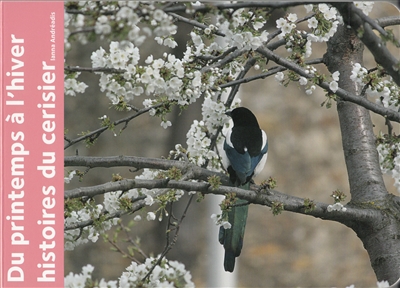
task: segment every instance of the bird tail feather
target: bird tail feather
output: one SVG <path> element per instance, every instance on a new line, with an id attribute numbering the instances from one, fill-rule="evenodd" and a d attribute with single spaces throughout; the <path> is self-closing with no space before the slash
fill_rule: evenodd
<path id="1" fill-rule="evenodd" d="M 232 207 L 228 214 L 228 222 L 232 225 L 230 229 L 224 229 L 221 225 L 220 229 L 219 238 L 220 243 L 224 246 L 225 252 L 224 265 L 225 271 L 233 272 L 235 264 L 235 258 L 240 255 L 243 244 L 244 235 L 248 212 L 248 205 L 241 206 Z M 247 200 L 237 199 L 235 205 L 246 204 Z M 239 188 L 245 189 L 249 189 L 249 183 L 245 184 Z"/>

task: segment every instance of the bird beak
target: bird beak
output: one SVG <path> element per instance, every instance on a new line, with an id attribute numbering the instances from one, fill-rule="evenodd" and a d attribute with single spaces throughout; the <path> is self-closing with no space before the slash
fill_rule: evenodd
<path id="1" fill-rule="evenodd" d="M 227 111 L 226 113 L 225 111 L 225 115 L 230 116 L 231 118 L 232 114 L 231 111 Z"/>

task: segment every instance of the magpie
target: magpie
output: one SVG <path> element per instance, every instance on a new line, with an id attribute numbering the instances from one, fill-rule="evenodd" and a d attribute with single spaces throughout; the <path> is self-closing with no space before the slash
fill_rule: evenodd
<path id="1" fill-rule="evenodd" d="M 249 183 L 252 178 L 262 171 L 267 159 L 268 143 L 266 133 L 260 129 L 258 122 L 254 114 L 248 109 L 244 107 L 240 107 L 225 113 L 233 119 L 233 127 L 227 131 L 221 155 L 222 161 L 229 174 L 230 182 L 235 186 L 244 189 L 249 189 Z M 248 211 L 247 201 L 238 198 L 234 205 L 228 213 L 228 220 L 231 225 L 231 229 L 225 229 L 222 225 L 220 228 L 219 237 L 219 241 L 225 248 L 224 266 L 225 271 L 233 272 L 235 264 L 235 258 L 239 256 L 243 245 L 243 241 Z"/>

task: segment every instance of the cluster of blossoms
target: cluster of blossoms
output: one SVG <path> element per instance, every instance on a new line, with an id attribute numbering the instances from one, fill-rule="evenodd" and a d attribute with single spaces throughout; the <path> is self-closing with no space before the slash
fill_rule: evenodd
<path id="1" fill-rule="evenodd" d="M 381 135 L 380 139 L 382 143 L 378 144 L 377 149 L 379 155 L 379 159 L 382 172 L 391 175 L 394 180 L 394 185 L 400 193 L 400 156 L 398 152 L 400 149 L 400 143 L 389 143 L 392 141 L 385 141 L 384 136 Z"/>
<path id="2" fill-rule="evenodd" d="M 119 280 L 106 281 L 102 279 L 98 281 L 92 279 L 92 273 L 94 268 L 91 264 L 87 265 L 82 268 L 82 273 L 78 274 L 73 274 L 71 271 L 64 279 L 64 287 L 70 288 L 83 287 L 87 287 L 86 285 L 91 284 L 91 287 L 127 288 L 134 287 L 186 287 L 184 288 L 194 287 L 194 284 L 191 279 L 192 277 L 190 272 L 186 271 L 184 264 L 174 261 L 162 260 L 160 265 L 156 265 L 150 276 L 143 281 L 144 278 L 153 267 L 158 258 L 149 257 L 145 261 L 145 263 L 139 264 L 133 261 L 126 269 L 119 278 Z"/>
<path id="3" fill-rule="evenodd" d="M 206 131 L 205 125 L 204 121 L 193 120 L 194 121 L 186 135 L 187 139 L 187 148 L 190 155 L 192 159 L 195 159 L 195 163 L 200 166 L 204 164 L 209 157 L 205 154 L 210 152 L 214 154 L 213 151 L 209 151 L 209 146 L 211 142 L 210 138 L 208 136 L 205 131 Z"/>
<path id="4" fill-rule="evenodd" d="M 381 103 L 384 107 L 393 109 L 397 111 L 400 104 L 400 90 L 399 86 L 394 83 L 391 77 L 386 77 L 389 79 L 383 79 L 378 75 L 382 72 L 379 69 L 374 72 L 370 72 L 364 67 L 363 67 L 358 63 L 354 63 L 350 79 L 354 82 L 362 86 L 367 85 L 366 94 L 371 97 L 375 98 L 377 103 Z"/>
<path id="5" fill-rule="evenodd" d="M 217 16 L 216 27 L 219 31 L 225 34 L 225 37 L 220 36 L 216 36 L 216 43 L 211 46 L 212 50 L 217 45 L 219 49 L 223 49 L 226 47 L 236 47 L 247 50 L 251 49 L 255 50 L 268 40 L 269 33 L 265 30 L 261 31 L 259 30 L 266 24 L 266 18 L 260 15 L 256 15 L 251 11 L 241 8 L 243 9 L 238 9 L 232 13 L 232 19 L 228 19 Z M 250 27 L 250 22 L 252 29 L 249 31 L 243 31 L 244 26 Z"/>
<path id="6" fill-rule="evenodd" d="M 364 14 L 367 15 L 371 12 L 373 7 L 374 3 L 373 1 L 355 1 L 354 4 L 357 8 L 361 9 Z"/>
<path id="7" fill-rule="evenodd" d="M 118 191 L 108 192 L 104 194 L 104 204 L 94 204 L 90 201 L 86 202 L 86 206 L 82 209 L 78 211 L 73 211 L 64 219 L 64 225 L 68 226 L 91 220 L 96 220 L 97 225 L 84 227 L 81 231 L 79 228 L 64 231 L 65 245 L 65 250 L 72 250 L 77 246 L 88 242 L 89 241 L 96 242 L 99 238 L 100 234 L 108 230 L 113 226 L 117 224 L 118 218 L 98 221 L 102 215 L 110 215 L 127 209 L 120 203 L 130 203 L 131 199 L 138 199 L 144 196 L 145 205 L 149 207 L 156 203 L 160 204 L 159 196 L 167 193 L 170 189 L 148 189 L 143 188 L 139 189 L 131 189 L 127 191 Z M 141 175 L 136 176 L 135 179 L 151 180 L 159 177 L 159 171 L 145 168 Z M 178 201 L 184 194 L 184 190 L 174 190 L 173 193 L 168 194 L 169 201 Z M 151 211 L 147 212 L 146 219 L 151 222 L 156 219 L 156 214 Z M 73 170 L 68 176 L 64 178 L 65 183 L 69 183 L 75 174 Z M 136 214 L 134 221 L 141 221 L 141 216 Z M 162 218 L 162 210 L 159 218 L 160 222 Z"/>
<path id="8" fill-rule="evenodd" d="M 223 126 L 227 122 L 228 118 L 225 114 L 226 108 L 223 102 L 213 99 L 212 95 L 207 95 L 204 99 L 202 106 L 202 110 L 203 120 L 205 121 L 205 125 L 209 134 L 216 134 L 218 127 Z"/>
<path id="9" fill-rule="evenodd" d="M 338 89 L 338 84 L 340 73 L 341 72 L 337 71 L 333 73 L 332 76 L 333 81 L 330 82 L 329 85 L 330 90 L 335 93 Z"/>
<path id="10" fill-rule="evenodd" d="M 184 288 L 194 287 L 194 284 L 191 280 L 192 277 L 190 272 L 186 271 L 184 264 L 174 261 L 168 261 L 164 259 L 161 264 L 156 266 L 147 281 L 143 284 L 142 280 L 154 265 L 158 258 L 151 257 L 146 259 L 145 264 L 137 264 L 136 262 L 132 262 L 130 266 L 126 268 L 126 272 L 123 272 L 119 281 L 119 287 L 123 288 L 136 287 L 142 286 L 143 287 L 186 287 Z"/>
<path id="11" fill-rule="evenodd" d="M 222 214 L 212 214 L 211 217 L 215 225 L 221 226 L 225 229 L 229 229 L 233 226 L 228 221 L 224 220 Z"/>
<path id="12" fill-rule="evenodd" d="M 383 80 L 375 85 L 368 88 L 367 91 L 368 95 L 373 97 L 377 97 L 377 102 L 379 98 L 379 100 L 386 108 L 390 108 L 394 110 L 398 111 L 400 104 L 400 90 L 399 86 L 394 83 L 393 81 L 389 80 Z"/>
<path id="13" fill-rule="evenodd" d="M 296 14 L 292 13 L 290 13 L 284 18 L 280 18 L 277 20 L 276 21 L 276 27 L 279 29 L 281 29 L 281 33 L 279 34 L 279 38 L 282 39 L 287 35 L 291 33 L 294 28 L 295 30 L 296 26 L 296 22 L 298 18 Z"/>
<path id="14" fill-rule="evenodd" d="M 337 211 L 342 211 L 344 212 L 348 209 L 342 205 L 344 204 L 338 203 L 336 203 L 332 205 L 328 205 L 327 210 L 328 212 Z"/>
<path id="15" fill-rule="evenodd" d="M 143 100 L 143 106 L 149 108 L 153 106 L 166 101 L 174 103 L 181 106 L 185 106 L 194 102 L 207 90 L 214 85 L 218 75 L 212 75 L 205 80 L 201 77 L 205 76 L 198 70 L 190 70 L 186 69 L 190 64 L 185 59 L 181 60 L 171 54 L 164 53 L 162 58 L 156 59 L 150 54 L 145 61 L 145 65 L 138 65 L 140 57 L 138 48 L 134 46 L 131 42 L 111 42 L 109 54 L 102 47 L 91 55 L 93 68 L 102 68 L 119 69 L 121 73 L 112 74 L 100 72 L 95 72 L 101 74 L 99 83 L 101 91 L 106 91 L 106 95 L 111 101 L 115 105 L 121 102 L 130 102 L 137 96 L 144 94 L 153 97 Z M 164 118 L 166 112 L 160 109 L 150 109 L 150 115 L 155 116 L 162 116 L 162 121 L 161 125 L 166 129 L 171 123 Z"/>
<path id="16" fill-rule="evenodd" d="M 175 34 L 177 30 L 177 26 L 173 23 L 173 18 L 161 10 L 155 8 L 154 3 L 148 2 L 148 3 L 136 1 L 121 1 L 108 3 L 104 1 L 99 2 L 95 1 L 80 1 L 75 3 L 67 4 L 67 12 L 69 7 L 84 12 L 72 16 L 66 12 L 64 19 L 65 27 L 64 34 L 66 52 L 71 48 L 70 39 L 73 32 L 74 38 L 83 44 L 87 43 L 88 39 L 96 35 L 103 39 L 110 36 L 127 35 L 124 38 L 132 42 L 138 47 L 149 37 L 153 35 L 158 39 L 162 39 L 161 44 L 174 48 L 176 46 L 176 42 L 170 39 L 170 36 Z M 92 25 L 93 21 L 95 22 L 92 33 L 95 35 L 83 33 L 87 31 L 87 27 Z M 101 13 L 93 13 L 91 13 L 101 7 Z M 145 22 L 147 26 L 139 28 Z M 71 33 L 70 29 L 74 29 Z"/>
<path id="17" fill-rule="evenodd" d="M 337 30 L 338 25 L 343 22 L 341 17 L 336 8 L 328 6 L 327 4 L 323 4 L 313 5 L 305 5 L 306 12 L 314 11 L 314 16 L 308 20 L 308 26 L 311 30 L 312 33 L 308 33 L 307 38 L 309 41 L 316 42 L 325 42 L 329 40 L 333 36 Z"/>
<path id="18" fill-rule="evenodd" d="M 304 59 L 310 57 L 312 52 L 312 42 L 326 42 L 333 36 L 342 20 L 340 15 L 335 8 L 325 4 L 320 4 L 316 5 L 310 4 L 304 6 L 307 13 L 313 13 L 312 16 L 307 19 L 307 26 L 312 31 L 298 30 L 297 26 L 298 18 L 297 14 L 291 13 L 276 20 L 276 26 L 281 32 L 278 37 L 286 40 L 285 47 L 287 51 L 292 54 L 287 58 L 305 67 L 307 74 L 312 75 L 316 75 L 317 69 L 310 65 L 305 65 Z M 300 85 L 305 87 L 306 94 L 312 94 L 316 87 L 313 82 L 304 77 L 293 77 L 293 73 L 289 72 L 290 76 L 286 78 L 284 72 L 279 72 L 275 75 L 275 79 L 282 84 L 286 85 L 292 80 L 298 81 Z M 330 89 L 334 92 L 336 92 L 338 88 L 338 82 L 339 72 L 337 72 L 332 75 L 333 80 L 330 84 Z"/>
<path id="19" fill-rule="evenodd" d="M 220 100 L 217 100 L 216 94 L 208 94 L 204 99 L 202 106 L 202 113 L 203 117 L 201 121 L 196 120 L 195 119 L 186 135 L 187 139 L 187 150 L 194 161 L 197 165 L 202 166 L 207 162 L 208 164 L 207 168 L 214 171 L 220 171 L 222 167 L 218 155 L 215 151 L 210 149 L 211 137 L 215 136 L 218 131 L 218 127 L 223 127 L 222 135 L 225 135 L 228 127 L 227 124 L 230 118 L 225 113 L 227 109 L 223 103 L 226 98 L 226 93 L 222 93 Z M 216 146 L 218 151 L 222 151 L 222 146 L 224 139 L 221 135 L 216 140 Z M 241 100 L 236 98 L 232 105 L 234 107 L 238 106 Z"/>
<path id="20" fill-rule="evenodd" d="M 132 87 L 131 82 L 127 81 L 136 76 L 136 66 L 140 58 L 139 49 L 130 42 L 110 42 L 109 54 L 101 47 L 91 55 L 92 64 L 93 68 L 107 68 L 119 70 L 121 71 L 121 73 L 109 74 L 101 72 L 95 72 L 101 75 L 99 82 L 100 89 L 102 92 L 106 91 L 106 95 L 111 101 L 115 105 L 122 101 L 127 102 L 133 100 L 134 96 L 140 96 L 143 92 L 142 86 Z M 119 76 L 122 73 L 123 77 Z"/>
<path id="21" fill-rule="evenodd" d="M 68 230 L 64 231 L 64 249 L 68 251 L 73 250 L 76 246 L 90 242 L 88 241 L 97 242 L 101 232 L 111 229 L 112 226 L 116 225 L 118 219 L 114 218 L 114 219 L 103 221 L 95 226 L 91 225 L 81 228 L 83 229 L 76 228 L 78 229 Z M 64 220 L 64 225 L 66 226 L 73 225 L 79 223 L 83 223 L 94 219 L 98 219 L 103 213 L 103 205 L 99 204 L 95 205 L 88 201 L 85 208 L 78 211 L 71 211 L 68 215 Z"/>
<path id="22" fill-rule="evenodd" d="M 377 284 L 377 288 L 387 288 L 391 287 L 389 283 L 390 282 L 383 280 L 385 281 L 377 281 L 376 286 Z M 356 288 L 356 287 L 353 283 L 352 285 L 345 287 L 348 288 Z"/>
<path id="23" fill-rule="evenodd" d="M 368 74 L 368 72 L 366 68 L 362 67 L 360 63 L 353 63 L 353 67 L 352 72 L 350 78 L 353 82 L 360 84 L 363 84 L 364 80 L 364 79 Z"/>
<path id="24" fill-rule="evenodd" d="M 184 58 L 186 60 L 196 57 L 210 57 L 214 59 L 215 55 L 222 54 L 233 47 L 239 48 L 241 50 L 255 50 L 260 47 L 269 40 L 269 33 L 265 30 L 260 29 L 265 25 L 267 17 L 253 13 L 247 9 L 240 8 L 233 11 L 229 19 L 222 13 L 215 15 L 215 23 L 211 24 L 206 29 L 193 29 L 190 34 L 192 42 L 187 48 Z M 243 69 L 243 61 L 239 61 L 237 58 L 232 61 L 228 62 L 223 71 L 214 70 L 210 70 L 210 77 L 216 75 L 217 79 L 219 78 L 217 74 L 221 71 L 225 76 L 234 75 Z"/>
<path id="25" fill-rule="evenodd" d="M 88 287 L 86 286 L 88 283 L 92 283 L 94 282 L 92 278 L 92 273 L 95 267 L 89 264 L 83 267 L 82 268 L 82 272 L 78 274 L 74 274 L 71 272 L 67 275 L 64 278 L 64 287 L 69 288 L 84 287 Z M 97 283 L 96 287 L 118 287 L 117 285 L 118 281 L 114 280 L 115 281 L 108 281 L 108 282 L 103 279 L 102 279 Z"/>
<path id="26" fill-rule="evenodd" d="M 82 82 L 77 80 L 77 77 L 82 73 L 80 72 L 74 72 L 76 73 L 64 74 L 64 94 L 67 95 L 72 96 L 76 96 L 76 93 L 84 93 L 88 85 Z"/>

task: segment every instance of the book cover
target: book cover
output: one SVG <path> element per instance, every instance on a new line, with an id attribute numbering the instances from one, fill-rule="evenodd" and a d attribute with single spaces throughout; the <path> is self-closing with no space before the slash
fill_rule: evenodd
<path id="1" fill-rule="evenodd" d="M 63 53 L 64 49 L 63 26 L 63 2 L 27 2 L 5 1 L 0 3 L 1 24 L 0 39 L 1 65 L 1 119 L 0 123 L 1 147 L 1 185 L 0 189 L 1 207 L 0 214 L 1 246 L 1 287 L 63 287 L 63 125 Z"/>
<path id="2" fill-rule="evenodd" d="M 398 28 L 400 21 L 396 7 L 369 2 L 308 3 L 277 1 L 172 2 L 168 1 L 0 1 L 0 80 L 2 84 L 0 108 L 0 287 L 191 287 L 218 287 L 251 286 L 255 287 L 330 286 L 382 287 L 399 281 L 399 206 L 400 160 L 398 129 L 399 115 Z M 232 188 L 228 177 L 219 172 L 233 172 L 219 159 L 228 133 L 229 114 L 238 106 L 249 106 L 268 136 L 270 147 L 266 169 L 253 180 L 252 190 Z M 242 223 L 247 219 L 246 239 L 238 242 L 244 247 L 233 273 L 225 273 L 224 252 L 217 230 Z M 240 206 L 236 196 L 252 205 L 253 217 L 238 215 L 239 221 L 230 221 L 229 212 Z M 395 186 L 385 184 L 380 172 L 391 173 Z M 371 122 L 368 114 L 375 114 Z"/>

